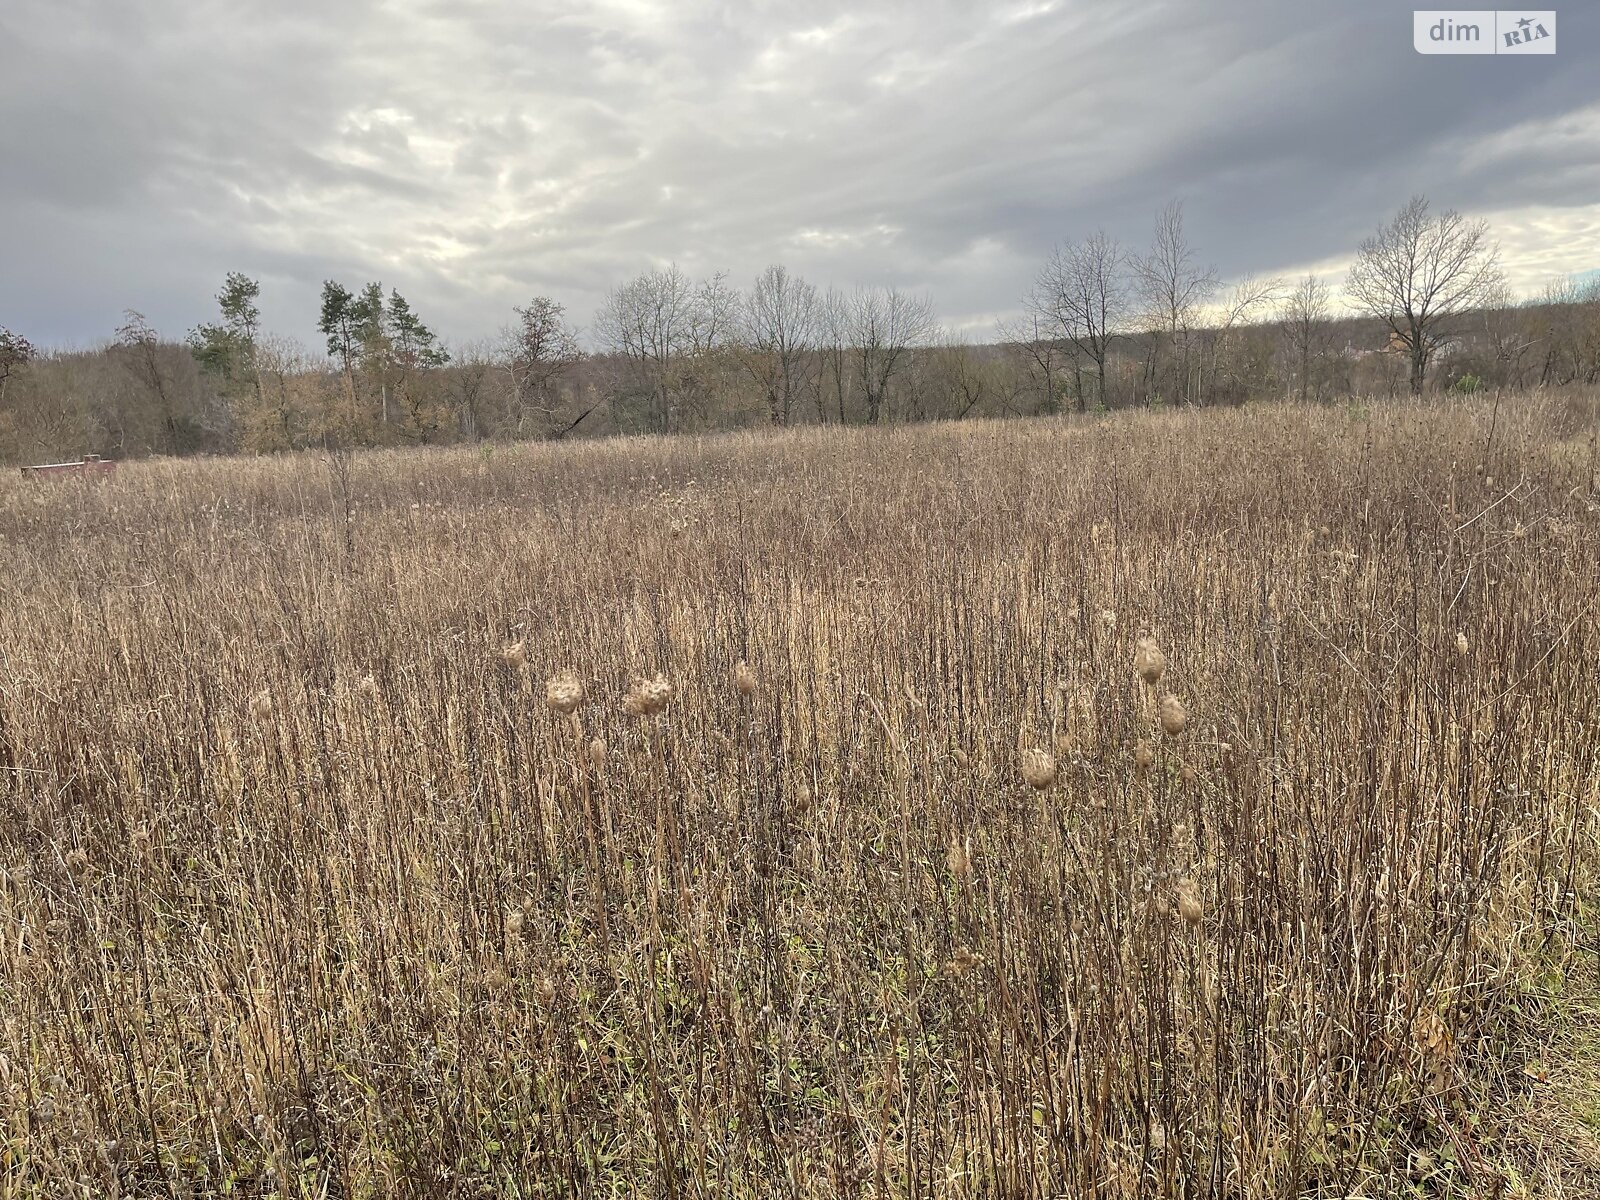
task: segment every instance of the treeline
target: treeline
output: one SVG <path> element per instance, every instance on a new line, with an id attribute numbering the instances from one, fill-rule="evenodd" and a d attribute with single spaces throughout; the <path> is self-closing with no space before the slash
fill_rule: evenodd
<path id="1" fill-rule="evenodd" d="M 401 445 L 821 423 L 880 423 L 1050 414 L 1150 404 L 1233 404 L 1259 398 L 1596 382 L 1600 377 L 1600 281 L 1555 283 L 1538 300 L 1516 304 L 1505 286 L 1488 228 L 1450 211 L 1436 216 L 1419 196 L 1361 246 L 1339 299 L 1323 280 L 1242 279 L 1225 289 L 1188 240 L 1179 202 L 1160 212 L 1149 247 L 1131 250 L 1101 233 L 1056 247 L 1025 296 L 1020 319 L 1000 325 L 995 341 L 975 345 L 939 329 L 931 299 L 892 288 L 823 289 L 775 265 L 740 290 L 723 273 L 695 280 L 675 267 L 648 271 L 609 292 L 584 338 L 557 299 L 535 295 L 494 337 L 446 345 L 398 290 L 325 282 L 317 324 L 323 342 L 314 349 L 261 329 L 258 281 L 230 273 L 217 296 L 217 317 L 175 342 L 131 310 L 106 346 L 89 352 L 40 352 L 19 334 L 0 328 L 0 456 L 28 460 L 88 452 L 112 456 L 282 450 L 319 445 Z"/>

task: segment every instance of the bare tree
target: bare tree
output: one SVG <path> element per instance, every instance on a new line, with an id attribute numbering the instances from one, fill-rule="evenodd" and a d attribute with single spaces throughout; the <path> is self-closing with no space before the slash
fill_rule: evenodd
<path id="1" fill-rule="evenodd" d="M 821 302 L 819 319 L 820 333 L 820 374 L 816 395 L 816 400 L 819 423 L 827 421 L 822 391 L 824 382 L 831 383 L 839 424 L 845 424 L 853 389 L 853 377 L 849 369 L 850 321 L 850 301 L 847 295 L 830 287 Z"/>
<path id="2" fill-rule="evenodd" d="M 1059 410 L 1059 387 L 1058 376 L 1064 356 L 1059 339 L 1049 335 L 1039 311 L 1029 311 L 1021 320 L 997 323 L 997 337 L 1022 364 L 1025 372 L 1040 394 L 1038 411 L 1045 415 L 1055 415 Z"/>
<path id="3" fill-rule="evenodd" d="M 727 272 L 717 272 L 703 281 L 695 288 L 688 311 L 689 352 L 696 356 L 712 354 L 726 346 L 736 336 L 741 298 L 737 290 L 727 285 Z"/>
<path id="4" fill-rule="evenodd" d="M 1431 362 L 1448 333 L 1452 318 L 1480 306 L 1500 280 L 1497 244 L 1491 240 L 1486 221 L 1466 219 L 1452 209 L 1432 217 L 1428 200 L 1420 195 L 1413 197 L 1391 222 L 1362 243 L 1346 283 L 1346 294 L 1357 311 L 1383 321 L 1406 350 L 1410 361 L 1410 387 L 1412 394 L 1421 394 Z"/>
<path id="5" fill-rule="evenodd" d="M 913 296 L 893 288 L 864 288 L 857 288 L 849 300 L 847 318 L 852 367 L 864 399 L 866 423 L 878 424 L 884 415 L 891 382 L 906 365 L 911 349 L 933 337 L 937 327 L 931 301 L 925 297 Z"/>
<path id="6" fill-rule="evenodd" d="M 515 331 L 508 329 L 502 336 L 501 345 L 482 339 L 458 345 L 452 351 L 453 367 L 447 378 L 446 393 L 450 409 L 454 412 L 458 431 L 463 438 L 475 442 L 483 437 L 486 405 L 491 394 L 490 381 L 495 367 L 505 369 L 510 376 L 514 392 L 517 377 L 509 359 L 515 352 Z"/>
<path id="7" fill-rule="evenodd" d="M 173 387 L 163 368 L 160 336 L 142 314 L 132 309 L 125 311 L 123 324 L 116 332 L 116 339 L 130 373 L 150 392 L 156 403 L 162 431 L 165 451 L 176 454 L 181 447 Z"/>
<path id="8" fill-rule="evenodd" d="M 608 295 L 595 320 L 596 333 L 604 346 L 633 363 L 649 396 L 657 429 L 664 434 L 672 430 L 672 371 L 681 356 L 689 353 L 694 343 L 695 292 L 688 278 L 675 266 L 649 271 L 613 290 Z"/>
<path id="9" fill-rule="evenodd" d="M 1098 405 L 1106 406 L 1106 364 L 1111 347 L 1124 330 L 1128 315 L 1128 288 L 1125 276 L 1126 255 L 1120 244 L 1100 231 L 1084 241 L 1058 246 L 1037 279 L 1025 306 L 1055 338 L 1065 341 L 1076 354 L 1094 364 Z M 1084 406 L 1081 385 L 1078 391 L 1079 409 Z"/>
<path id="10" fill-rule="evenodd" d="M 1133 256 L 1130 261 L 1152 333 L 1146 364 L 1146 389 L 1155 390 L 1159 385 L 1159 350 L 1162 334 L 1179 355 L 1179 375 L 1183 401 L 1189 400 L 1191 333 L 1196 317 L 1218 288 L 1218 280 L 1214 268 L 1200 266 L 1184 230 L 1183 201 L 1174 199 L 1158 213 L 1150 251 L 1144 256 Z"/>
<path id="11" fill-rule="evenodd" d="M 1532 314 L 1518 303 L 1510 288 L 1502 282 L 1485 293 L 1480 313 L 1483 341 L 1493 366 L 1488 368 L 1495 384 L 1521 386 L 1525 381 L 1537 346 L 1543 341 L 1548 353 L 1552 345 L 1560 340 L 1551 336 L 1562 322 L 1548 324 L 1530 319 Z M 1545 304 L 1560 304 L 1558 297 L 1568 294 L 1558 284 L 1550 284 L 1544 292 Z"/>
<path id="12" fill-rule="evenodd" d="M 500 360 L 510 382 L 510 395 L 518 434 L 524 434 L 530 414 L 538 414 L 540 433 L 548 435 L 555 431 L 555 414 L 559 400 L 557 384 L 585 359 L 576 332 L 566 323 L 564 307 L 546 296 L 535 296 L 526 307 L 514 308 L 518 321 L 503 332 Z M 464 417 L 476 411 L 476 399 L 482 386 L 474 365 L 457 383 L 457 407 Z"/>
<path id="13" fill-rule="evenodd" d="M 1294 375 L 1296 394 L 1303 403 L 1308 399 L 1312 390 L 1314 377 L 1331 348 L 1330 342 L 1329 321 L 1331 311 L 1328 286 L 1313 274 L 1308 274 L 1287 293 L 1280 307 L 1278 318 L 1283 338 L 1285 353 Z"/>
<path id="14" fill-rule="evenodd" d="M 1252 380 L 1266 376 L 1268 365 L 1267 345 L 1262 339 L 1246 337 L 1246 327 L 1256 325 L 1283 293 L 1285 282 L 1275 277 L 1265 278 L 1249 274 L 1242 277 L 1234 284 L 1222 306 L 1218 326 L 1210 332 L 1211 359 L 1210 392 L 1237 399 L 1246 399 Z M 1206 388 L 1198 381 L 1194 390 L 1197 401 L 1208 396 Z"/>
<path id="15" fill-rule="evenodd" d="M 815 363 L 821 328 L 821 311 L 816 288 L 778 264 L 764 270 L 741 307 L 739 318 L 738 356 L 741 367 L 760 388 L 766 400 L 770 422 L 775 426 L 788 425 L 795 403 L 814 383 Z"/>

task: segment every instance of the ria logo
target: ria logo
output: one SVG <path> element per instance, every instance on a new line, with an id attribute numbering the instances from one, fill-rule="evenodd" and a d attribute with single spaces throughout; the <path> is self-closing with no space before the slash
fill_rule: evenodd
<path id="1" fill-rule="evenodd" d="M 1421 54 L 1554 54 L 1556 50 L 1556 12 L 1552 10 L 1414 10 L 1414 48 Z"/>
<path id="2" fill-rule="evenodd" d="M 1554 39 L 1544 23 L 1529 15 L 1523 15 L 1518 19 L 1514 28 L 1501 32 L 1502 46 L 1511 48 L 1526 47 L 1537 41 L 1550 38 L 1552 52 L 1554 48 Z M 1554 12 L 1550 16 L 1550 26 L 1554 26 Z"/>

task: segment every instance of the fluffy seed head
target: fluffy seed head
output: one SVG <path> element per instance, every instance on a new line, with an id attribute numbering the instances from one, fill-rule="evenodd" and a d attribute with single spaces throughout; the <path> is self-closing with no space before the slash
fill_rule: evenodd
<path id="1" fill-rule="evenodd" d="M 751 696 L 757 691 L 757 679 L 755 673 L 745 660 L 739 660 L 734 669 L 734 683 L 737 690 L 743 696 Z"/>
<path id="2" fill-rule="evenodd" d="M 1186 726 L 1187 717 L 1185 708 L 1181 700 L 1175 695 L 1168 693 L 1161 698 L 1158 711 L 1159 722 L 1163 732 L 1170 736 L 1177 736 L 1183 732 Z"/>
<path id="3" fill-rule="evenodd" d="M 582 702 L 584 695 L 584 690 L 580 681 L 572 673 L 564 673 L 548 679 L 546 690 L 547 703 L 554 712 L 564 715 L 568 715 L 574 712 Z"/>
<path id="4" fill-rule="evenodd" d="M 1021 758 L 1021 769 L 1024 778 L 1029 785 L 1040 790 L 1048 788 L 1055 782 L 1057 774 L 1057 765 L 1053 756 L 1047 751 L 1035 748 L 1023 750 Z"/>
<path id="5" fill-rule="evenodd" d="M 967 974 L 982 962 L 981 957 L 967 946 L 963 945 L 957 949 L 946 969 L 950 975 L 959 978 Z"/>
<path id="6" fill-rule="evenodd" d="M 673 694 L 673 687 L 663 674 L 659 674 L 652 680 L 636 679 L 623 703 L 624 711 L 632 716 L 654 715 L 664 711 Z"/>
<path id="7" fill-rule="evenodd" d="M 1166 666 L 1166 657 L 1152 636 L 1144 635 L 1137 640 L 1134 662 L 1135 671 L 1146 684 L 1153 686 L 1157 684 L 1163 676 Z"/>
<path id="8" fill-rule="evenodd" d="M 1196 926 L 1201 922 L 1203 915 L 1203 908 L 1198 889 L 1192 880 L 1185 878 L 1178 882 L 1175 893 L 1175 902 L 1179 914 L 1185 922 L 1191 926 Z"/>
<path id="9" fill-rule="evenodd" d="M 952 875 L 959 880 L 963 880 L 970 876 L 972 868 L 971 862 L 970 839 L 952 839 L 946 854 L 947 865 Z"/>

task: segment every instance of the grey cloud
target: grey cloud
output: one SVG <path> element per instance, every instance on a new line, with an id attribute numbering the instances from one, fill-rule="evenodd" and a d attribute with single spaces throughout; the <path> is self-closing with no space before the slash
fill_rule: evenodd
<path id="1" fill-rule="evenodd" d="M 264 6 L 148 0 L 128 6 L 10 0 L 0 16 L 0 223 L 20 235 L 0 268 L 0 320 L 43 342 L 89 342 L 110 332 L 122 307 L 139 307 L 172 335 L 209 316 L 210 297 L 228 269 L 261 275 L 268 323 L 309 341 L 321 279 L 383 279 L 453 338 L 492 332 L 532 292 L 553 293 L 584 323 L 610 285 L 651 264 L 673 261 L 696 273 L 726 268 L 739 283 L 777 259 L 822 283 L 881 282 L 930 291 L 948 321 L 972 325 L 1011 308 L 1051 243 L 1100 228 L 1138 244 L 1162 202 L 1184 195 L 1192 234 L 1224 274 L 1282 270 L 1339 257 L 1415 190 L 1467 211 L 1538 210 L 1517 236 L 1595 228 L 1600 110 L 1592 85 L 1600 12 L 1563 9 L 1555 58 L 1420 58 L 1410 48 L 1410 11 L 1383 0 L 1309 6 L 1266 0 L 1149 0 L 1117 6 L 1062 1 L 785 4 L 658 0 L 291 3 Z M 1519 240 L 1525 273 L 1594 266 Z"/>

